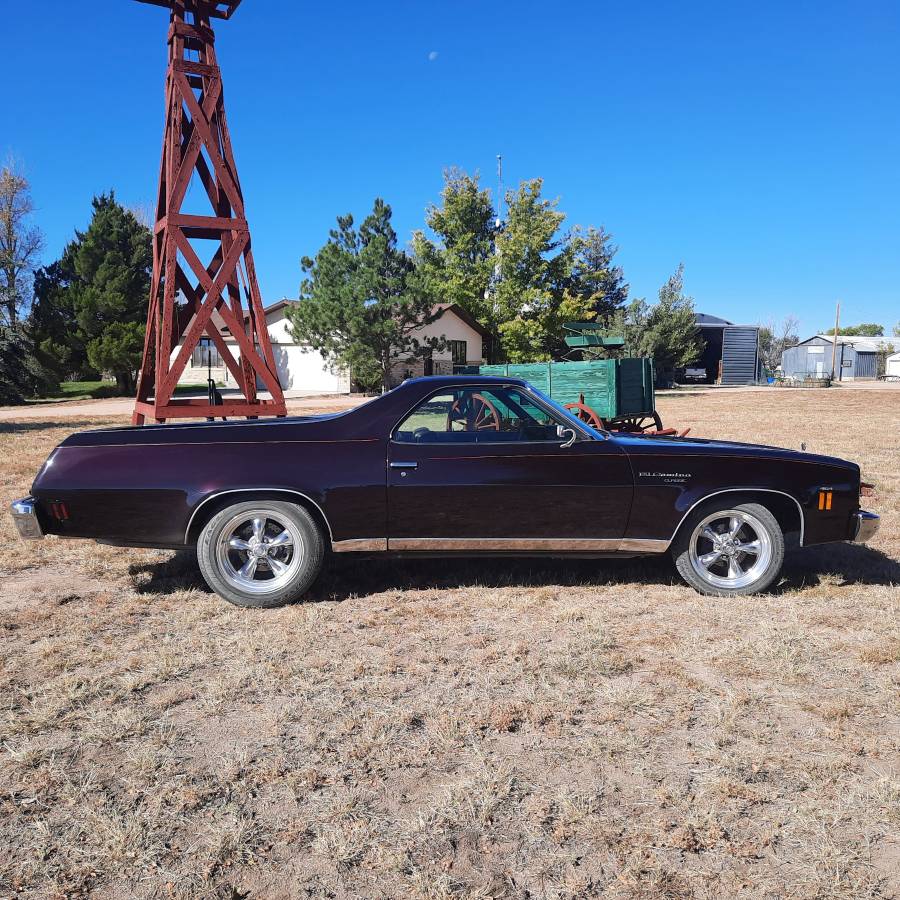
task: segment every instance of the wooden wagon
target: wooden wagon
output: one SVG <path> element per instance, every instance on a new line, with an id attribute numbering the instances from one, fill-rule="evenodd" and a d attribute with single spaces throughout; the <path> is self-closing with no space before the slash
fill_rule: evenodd
<path id="1" fill-rule="evenodd" d="M 525 380 L 593 426 L 609 430 L 632 432 L 663 432 L 661 420 L 655 408 L 654 373 L 652 360 L 648 358 L 625 358 L 621 359 L 597 359 L 580 361 L 490 365 L 478 367 L 480 374 L 512 377 Z"/>

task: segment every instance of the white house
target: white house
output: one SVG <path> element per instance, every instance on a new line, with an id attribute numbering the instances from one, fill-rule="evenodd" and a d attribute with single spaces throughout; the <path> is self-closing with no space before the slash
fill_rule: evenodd
<path id="1" fill-rule="evenodd" d="M 319 394 L 349 393 L 351 389 L 351 373 L 332 370 L 319 352 L 295 341 L 290 332 L 286 314 L 288 307 L 301 301 L 284 299 L 265 308 L 265 318 L 281 385 L 285 391 Z M 435 352 L 430 360 L 398 359 L 394 367 L 394 378 L 397 383 L 408 377 L 425 374 L 451 374 L 454 366 L 483 364 L 483 342 L 490 334 L 457 305 L 443 304 L 437 319 L 414 334 L 418 339 L 441 337 L 446 339 L 448 347 L 442 352 Z M 235 381 L 209 338 L 204 338 L 201 345 L 195 349 L 179 380 L 183 384 L 205 383 L 211 362 L 212 378 L 229 388 L 235 386 Z M 213 319 L 236 359 L 240 354 L 235 341 L 215 312 Z M 172 360 L 177 355 L 180 344 L 172 352 Z"/>

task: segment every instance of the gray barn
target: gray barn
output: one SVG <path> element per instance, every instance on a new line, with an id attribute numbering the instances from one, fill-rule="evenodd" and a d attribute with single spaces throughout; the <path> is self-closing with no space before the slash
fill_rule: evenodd
<path id="1" fill-rule="evenodd" d="M 704 351 L 694 367 L 689 367 L 688 372 L 693 374 L 692 380 L 710 384 L 717 383 L 734 385 L 753 384 L 758 380 L 759 368 L 759 325 L 737 325 L 727 320 L 714 316 L 700 313 L 696 315 L 697 326 L 705 343 Z"/>
<path id="2" fill-rule="evenodd" d="M 837 335 L 834 380 L 875 379 L 878 372 L 878 355 L 886 351 L 891 342 L 889 338 Z M 797 376 L 830 377 L 832 373 L 832 357 L 834 338 L 830 335 L 816 335 L 785 351 L 782 356 L 782 369 L 785 376 Z"/>

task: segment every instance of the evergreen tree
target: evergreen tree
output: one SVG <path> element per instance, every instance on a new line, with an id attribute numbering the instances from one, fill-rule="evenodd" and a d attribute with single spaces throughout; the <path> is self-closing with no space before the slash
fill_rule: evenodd
<path id="1" fill-rule="evenodd" d="M 37 274 L 35 285 L 36 300 L 32 318 L 42 352 L 49 361 L 54 355 L 60 375 L 81 374 L 88 365 L 115 376 L 119 393 L 128 394 L 135 390 L 135 374 L 140 362 L 140 349 L 134 349 L 143 339 L 152 263 L 151 232 L 110 194 L 94 198 L 92 220 L 86 232 L 76 232 L 76 237 L 66 248 L 61 259 Z"/>
<path id="2" fill-rule="evenodd" d="M 440 340 L 419 341 L 413 333 L 416 329 L 437 319 L 432 300 L 424 287 L 413 260 L 397 247 L 397 236 L 391 224 L 392 209 L 380 199 L 376 199 L 373 210 L 357 231 L 351 214 L 337 218 L 337 226 L 314 259 L 304 258 L 301 265 L 308 276 L 301 285 L 301 301 L 287 312 L 296 340 L 305 342 L 322 353 L 330 364 L 348 368 L 356 382 L 367 388 L 389 388 L 392 364 L 398 356 L 422 356 L 443 346 Z"/>
<path id="3" fill-rule="evenodd" d="M 75 277 L 72 255 L 75 243 L 67 247 L 61 259 L 34 272 L 34 297 L 29 321 L 37 342 L 38 349 L 43 363 L 55 371 L 59 379 L 96 378 L 98 373 L 90 369 L 85 345 L 80 335 L 74 303 L 74 292 L 68 289 Z"/>
<path id="4" fill-rule="evenodd" d="M 19 404 L 26 398 L 45 394 L 58 383 L 54 374 L 41 364 L 32 336 L 22 322 L 14 326 L 0 325 L 0 404 Z"/>
<path id="5" fill-rule="evenodd" d="M 683 277 L 684 267 L 682 263 L 676 271 L 659 290 L 658 302 L 651 306 L 642 299 L 632 301 L 623 318 L 626 340 L 626 350 L 630 356 L 654 358 L 657 383 L 663 385 L 671 383 L 677 370 L 695 363 L 702 353 L 705 345 L 697 326 L 693 299 L 683 293 Z"/>
<path id="6" fill-rule="evenodd" d="M 612 236 L 603 228 L 590 227 L 586 230 L 576 229 L 571 236 L 574 252 L 572 276 L 572 290 L 579 298 L 589 301 L 598 322 L 610 323 L 617 312 L 623 308 L 628 298 L 629 285 L 625 282 L 622 268 L 612 263 L 618 248 L 612 244 Z"/>

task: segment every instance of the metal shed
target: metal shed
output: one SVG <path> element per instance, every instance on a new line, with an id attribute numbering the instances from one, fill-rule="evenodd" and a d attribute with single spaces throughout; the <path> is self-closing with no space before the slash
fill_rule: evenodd
<path id="1" fill-rule="evenodd" d="M 716 382 L 729 385 L 752 384 L 757 382 L 759 370 L 759 325 L 738 325 L 721 318 L 705 314 L 696 314 L 697 326 L 705 342 L 705 349 L 695 368 L 690 368 L 689 373 L 701 370 L 705 373 L 701 380 L 711 384 Z"/>
<path id="2" fill-rule="evenodd" d="M 852 335 L 838 335 L 835 348 L 834 380 L 875 379 L 878 373 L 878 357 L 889 349 L 891 342 L 890 338 L 863 337 Z M 832 373 L 832 353 L 836 339 L 830 335 L 816 335 L 785 351 L 782 356 L 782 369 L 785 376 L 797 376 L 830 377 Z"/>

